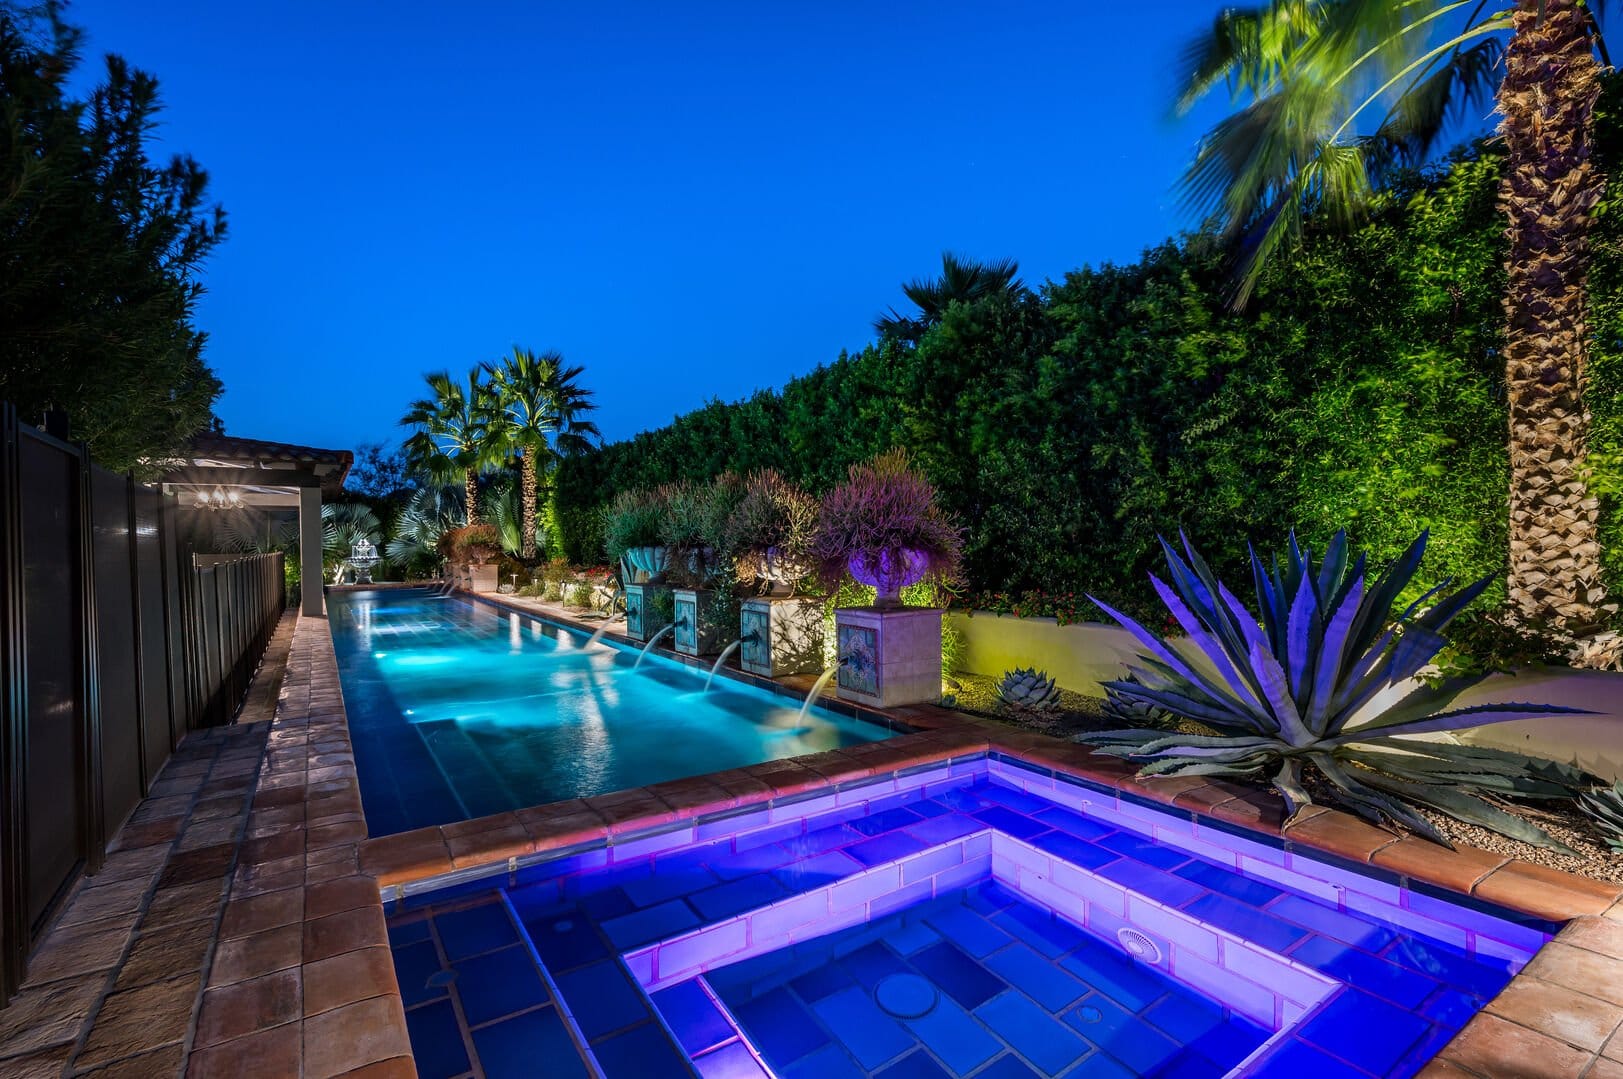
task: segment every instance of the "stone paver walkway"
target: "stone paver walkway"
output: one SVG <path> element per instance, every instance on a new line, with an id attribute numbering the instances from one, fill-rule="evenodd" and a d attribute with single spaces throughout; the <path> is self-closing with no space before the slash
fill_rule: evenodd
<path id="1" fill-rule="evenodd" d="M 12 1078 L 93 1073 L 102 1079 L 180 1074 L 185 1061 L 218 927 L 237 865 L 275 700 L 251 697 L 236 725 L 193 732 L 171 756 L 149 793 L 115 837 L 102 871 L 83 880 L 32 959 L 28 980 L 10 1006 L 0 1011 L 0 1073 Z M 291 642 L 295 618 L 285 617 L 271 640 L 262 669 L 281 671 Z"/>

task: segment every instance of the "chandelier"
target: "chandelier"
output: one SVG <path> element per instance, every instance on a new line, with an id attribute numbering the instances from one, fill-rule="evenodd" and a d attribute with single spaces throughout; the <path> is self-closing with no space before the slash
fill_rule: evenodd
<path id="1" fill-rule="evenodd" d="M 228 492 L 223 487 L 217 486 L 211 491 L 197 491 L 195 506 L 200 509 L 217 510 L 237 509 L 242 507 L 244 503 L 239 493 L 234 489 Z"/>

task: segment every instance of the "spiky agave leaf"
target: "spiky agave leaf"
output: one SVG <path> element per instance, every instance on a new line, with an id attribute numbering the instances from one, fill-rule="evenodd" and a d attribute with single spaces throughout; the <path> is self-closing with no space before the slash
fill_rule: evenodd
<path id="1" fill-rule="evenodd" d="M 1613 850 L 1623 853 L 1623 780 L 1610 787 L 1601 787 L 1585 792 L 1580 796 L 1579 805 L 1599 833 L 1602 840 Z"/>
<path id="2" fill-rule="evenodd" d="M 1168 579 L 1150 578 L 1174 619 L 1188 634 L 1182 649 L 1100 602 L 1147 650 L 1127 679 L 1105 685 L 1116 714 L 1159 710 L 1209 726 L 1214 735 L 1116 731 L 1078 735 L 1102 752 L 1143 762 L 1145 774 L 1251 774 L 1267 768 L 1295 814 L 1311 801 L 1297 762 L 1304 759 L 1324 771 L 1349 805 L 1375 820 L 1394 820 L 1436 840 L 1439 834 L 1402 800 L 1438 809 L 1531 842 L 1554 843 L 1530 825 L 1461 792 L 1469 787 L 1510 797 L 1568 797 L 1578 775 L 1552 762 L 1409 737 L 1554 714 L 1584 714 L 1582 709 L 1520 703 L 1449 706 L 1474 680 L 1414 684 L 1377 716 L 1360 714 L 1382 692 L 1407 683 L 1445 646 L 1445 629 L 1486 586 L 1486 579 L 1445 595 L 1446 581 L 1400 609 L 1423 557 L 1427 538 L 1424 532 L 1386 569 L 1371 581 L 1365 556 L 1351 557 L 1344 533 L 1337 533 L 1319 562 L 1291 536 L 1284 556 L 1267 563 L 1253 550 L 1250 555 L 1259 614 L 1247 610 L 1184 537 L 1182 555 L 1163 540 Z"/>

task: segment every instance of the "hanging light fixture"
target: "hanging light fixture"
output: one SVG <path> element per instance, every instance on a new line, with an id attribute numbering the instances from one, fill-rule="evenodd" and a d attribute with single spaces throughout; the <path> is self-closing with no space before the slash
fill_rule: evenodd
<path id="1" fill-rule="evenodd" d="M 216 510 L 237 509 L 244 505 L 240 495 L 234 488 L 228 492 L 221 486 L 217 486 L 211 491 L 199 490 L 196 495 L 195 506 L 200 509 Z"/>

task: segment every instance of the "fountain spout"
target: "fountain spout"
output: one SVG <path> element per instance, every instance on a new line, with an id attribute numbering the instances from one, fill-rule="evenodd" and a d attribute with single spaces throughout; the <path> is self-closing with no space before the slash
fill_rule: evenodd
<path id="1" fill-rule="evenodd" d="M 837 665 L 826 670 L 819 676 L 805 700 L 799 713 L 799 721 L 803 723 L 814 702 L 821 694 L 829 682 L 838 673 L 839 663 Z"/>
<path id="2" fill-rule="evenodd" d="M 666 635 L 673 632 L 676 627 L 674 623 L 665 627 L 649 639 L 640 653 L 636 662 L 633 667 L 634 672 L 640 666 L 641 662 L 645 659 L 648 652 L 654 645 L 659 640 Z"/>
<path id="3" fill-rule="evenodd" d="M 744 641 L 740 640 L 732 643 L 724 649 L 710 670 L 704 688 L 704 692 L 708 692 L 711 684 L 717 672 L 731 653 L 739 648 Z"/>

